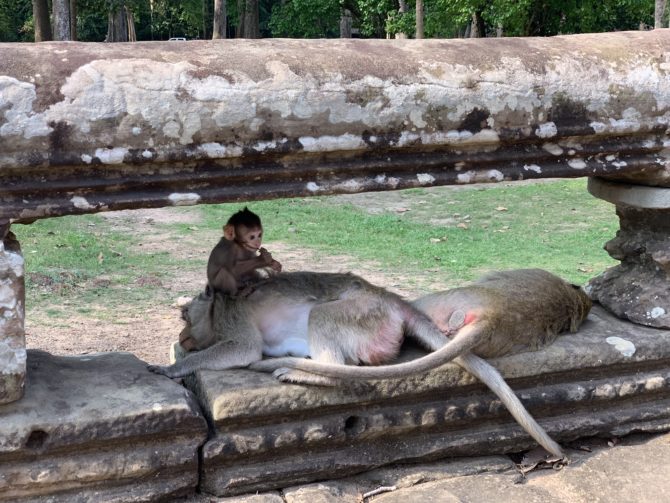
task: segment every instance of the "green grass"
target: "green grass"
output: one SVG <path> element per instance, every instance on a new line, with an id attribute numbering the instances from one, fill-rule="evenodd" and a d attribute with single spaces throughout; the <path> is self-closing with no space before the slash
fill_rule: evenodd
<path id="1" fill-rule="evenodd" d="M 253 202 L 247 205 L 263 218 L 267 248 L 272 252 L 272 241 L 315 250 L 318 260 L 327 260 L 330 255 L 347 255 L 362 261 L 374 261 L 382 267 L 400 271 L 405 275 L 438 274 L 443 282 L 455 285 L 471 280 L 488 270 L 524 267 L 539 267 L 552 271 L 573 282 L 581 284 L 615 263 L 602 248 L 615 235 L 618 225 L 613 206 L 590 196 L 585 188 L 586 180 L 563 180 L 536 184 L 502 184 L 460 188 L 414 189 L 397 193 L 366 194 L 353 201 L 384 206 L 391 199 L 409 210 L 400 213 L 391 208 L 379 214 L 372 214 L 359 205 L 343 204 L 341 199 L 331 197 Z M 178 278 L 182 269 L 202 267 L 207 254 L 200 253 L 197 259 L 176 259 L 169 252 L 172 240 L 181 240 L 201 248 L 213 246 L 209 241 L 213 232 L 217 235 L 226 219 L 244 204 L 226 204 L 172 209 L 176 212 L 188 211 L 201 220 L 196 225 L 182 223 L 156 224 L 156 228 L 170 236 L 165 242 L 165 250 L 147 252 L 136 246 L 138 236 L 130 232 L 117 230 L 108 219 L 93 215 L 42 220 L 30 225 L 11 227 L 20 240 L 26 262 L 28 307 L 37 307 L 54 319 L 67 317 L 68 309 L 114 322 L 114 306 L 140 310 L 148 306 L 173 301 L 176 292 L 137 283 L 139 277 Z M 332 270 L 340 270 L 339 264 L 333 262 Z"/>
<path id="2" fill-rule="evenodd" d="M 255 202 L 249 206 L 262 216 L 266 240 L 279 240 L 320 250 L 326 254 L 348 254 L 363 260 L 376 260 L 386 267 L 417 273 L 436 270 L 454 284 L 473 279 L 486 270 L 522 267 L 541 267 L 556 273 L 573 282 L 581 283 L 615 263 L 603 249 L 604 243 L 615 235 L 618 225 L 613 206 L 590 196 L 585 187 L 585 180 L 564 180 L 532 185 L 489 186 L 466 188 L 413 189 L 402 194 L 410 210 L 400 214 L 389 212 L 374 216 L 361 208 L 341 204 L 333 198 Z M 208 225 L 219 225 L 242 205 L 214 205 L 203 209 Z M 447 223 L 430 223 L 434 220 L 447 220 Z"/>
<path id="3" fill-rule="evenodd" d="M 68 301 L 75 305 L 78 312 L 89 313 L 93 311 L 87 304 L 103 303 L 107 307 L 138 302 L 144 304 L 167 300 L 160 298 L 160 290 L 150 286 L 136 285 L 135 281 L 141 276 L 163 277 L 181 265 L 172 259 L 167 251 L 148 254 L 133 251 L 132 246 L 137 237 L 128 232 L 115 232 L 107 219 L 94 215 L 41 220 L 30 225 L 16 225 L 11 227 L 20 241 L 26 264 L 26 290 L 28 306 L 51 305 L 45 312 L 51 317 L 66 316 L 69 309 L 61 304 Z"/>

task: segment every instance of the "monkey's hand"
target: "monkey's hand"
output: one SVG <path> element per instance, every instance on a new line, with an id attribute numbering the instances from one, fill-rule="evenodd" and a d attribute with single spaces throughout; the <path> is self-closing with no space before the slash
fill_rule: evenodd
<path id="1" fill-rule="evenodd" d="M 260 257 L 264 264 L 268 266 L 271 266 L 274 260 L 273 259 L 271 254 L 263 247 L 262 246 L 259 250 Z"/>
<path id="2" fill-rule="evenodd" d="M 274 260 L 272 260 L 272 261 L 270 264 L 270 268 L 276 272 L 281 272 L 282 268 L 282 266 L 278 261 Z"/>

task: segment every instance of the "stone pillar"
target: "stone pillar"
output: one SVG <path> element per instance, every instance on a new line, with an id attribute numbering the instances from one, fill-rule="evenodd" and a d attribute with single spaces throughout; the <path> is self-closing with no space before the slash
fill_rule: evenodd
<path id="1" fill-rule="evenodd" d="M 8 403 L 20 399 L 23 395 L 26 367 L 26 350 L 24 324 L 25 312 L 24 263 L 19 244 L 14 235 L 9 230 L 9 223 L 0 223 L 0 404 Z"/>
<path id="2" fill-rule="evenodd" d="M 589 193 L 614 204 L 620 220 L 620 228 L 615 238 L 606 243 L 605 249 L 612 257 L 622 262 L 590 281 L 587 290 L 592 298 L 616 315 L 636 323 L 659 328 L 670 328 L 670 188 L 656 187 L 606 181 L 598 178 L 590 178 L 588 186 Z"/>

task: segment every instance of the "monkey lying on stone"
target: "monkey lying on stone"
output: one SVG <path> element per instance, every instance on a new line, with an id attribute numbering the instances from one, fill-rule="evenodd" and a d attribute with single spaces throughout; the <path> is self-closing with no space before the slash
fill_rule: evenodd
<path id="1" fill-rule="evenodd" d="M 150 370 L 172 377 L 180 377 L 199 369 L 218 370 L 250 366 L 255 369 L 273 370 L 279 367 L 293 367 L 298 370 L 280 370 L 278 377 L 283 381 L 331 385 L 336 384 L 332 377 L 361 377 L 366 378 L 397 377 L 432 368 L 456 357 L 455 361 L 490 387 L 529 434 L 552 454 L 563 457 L 561 449 L 533 419 L 496 370 L 486 362 L 468 351 L 493 334 L 484 320 L 485 299 L 479 308 L 469 311 L 467 302 L 452 309 L 442 323 L 445 333 L 461 332 L 450 342 L 435 324 L 422 312 L 396 295 L 353 275 L 302 272 L 280 274 L 260 286 L 247 298 L 231 299 L 218 293 L 205 292 L 195 299 L 185 313 L 186 326 L 180 338 L 192 338 L 197 349 L 203 349 L 168 367 L 150 366 Z M 408 363 L 375 368 L 384 375 L 370 375 L 365 372 L 373 368 L 348 366 L 342 364 L 378 364 L 392 361 L 398 354 L 404 335 L 412 337 L 434 353 Z M 575 315 L 577 302 L 565 292 L 580 292 L 569 287 L 555 294 L 569 296 L 569 308 L 555 314 L 561 321 L 553 325 L 559 329 L 568 317 L 577 327 L 588 311 L 583 303 Z M 270 356 L 294 355 L 309 356 L 314 360 L 284 359 L 260 361 L 263 354 Z M 549 276 L 563 282 L 548 272 L 525 272 L 530 278 Z M 522 317 L 516 322 L 527 328 Z M 551 285 L 545 284 L 544 289 L 549 290 Z M 531 339 L 538 336 L 528 333 Z"/>
<path id="2" fill-rule="evenodd" d="M 372 367 L 354 367 L 342 365 L 329 365 L 321 360 L 312 361 L 295 358 L 281 358 L 265 360 L 249 366 L 254 370 L 271 371 L 282 381 L 293 381 L 289 368 L 330 377 L 345 378 L 374 379 L 403 377 L 434 368 L 468 351 L 485 358 L 500 356 L 509 353 L 515 346 L 535 350 L 553 342 L 560 332 L 568 331 L 575 332 L 588 315 L 592 302 L 583 290 L 546 271 L 538 269 L 523 269 L 491 273 L 471 285 L 427 295 L 416 300 L 413 305 L 429 316 L 442 332 L 453 339 L 449 343 L 426 356 L 405 363 Z"/>

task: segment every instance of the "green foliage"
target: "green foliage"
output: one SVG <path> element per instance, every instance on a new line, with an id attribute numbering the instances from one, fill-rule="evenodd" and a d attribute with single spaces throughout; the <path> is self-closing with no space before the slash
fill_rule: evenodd
<path id="1" fill-rule="evenodd" d="M 339 37 L 340 6 L 338 0 L 288 0 L 284 2 L 274 4 L 269 21 L 269 27 L 273 36 L 278 37 L 305 38 L 320 38 Z"/>
<path id="2" fill-rule="evenodd" d="M 357 20 L 360 31 L 363 36 L 375 38 L 385 38 L 387 23 L 389 16 L 396 17 L 398 10 L 398 6 L 397 1 L 391 0 L 356 0 L 356 9 L 354 12 L 359 12 Z"/>
<path id="3" fill-rule="evenodd" d="M 30 0 L 0 0 L 0 42 L 17 42 L 30 41 L 34 40 L 34 30 L 32 22 L 32 4 Z"/>

